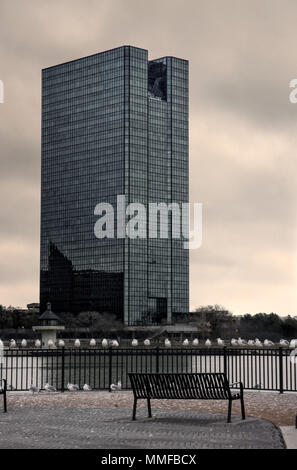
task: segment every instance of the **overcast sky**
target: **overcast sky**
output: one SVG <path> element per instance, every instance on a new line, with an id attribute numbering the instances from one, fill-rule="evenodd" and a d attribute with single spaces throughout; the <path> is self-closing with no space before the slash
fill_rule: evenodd
<path id="1" fill-rule="evenodd" d="M 297 143 L 297 105 L 289 103 L 289 81 L 297 76 L 297 2 L 293 0 L 182 0 L 0 0 L 0 78 L 5 84 L 5 103 L 0 105 L 0 179 L 0 304 L 24 306 L 30 302 L 39 300 L 40 149 L 40 70 L 45 67 L 126 44 L 148 49 L 150 59 L 170 55 L 188 59 L 190 63 L 190 197 L 192 202 L 203 202 L 203 244 L 201 248 L 190 252 L 190 277 L 191 307 L 216 303 L 224 305 L 236 314 L 267 312 L 297 315 L 297 219 L 296 215 L 297 171 L 296 159 Z"/>

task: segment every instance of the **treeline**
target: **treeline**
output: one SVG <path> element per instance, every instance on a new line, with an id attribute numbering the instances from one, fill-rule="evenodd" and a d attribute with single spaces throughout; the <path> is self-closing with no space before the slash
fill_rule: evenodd
<path id="1" fill-rule="evenodd" d="M 259 313 L 254 315 L 246 314 L 241 317 L 237 317 L 238 327 L 241 337 L 253 338 L 257 337 L 262 340 L 267 338 L 273 341 L 279 341 L 281 338 L 289 340 L 297 337 L 297 317 L 285 316 L 287 317 L 281 317 L 274 313 L 267 314 L 263 313 Z"/>
<path id="2" fill-rule="evenodd" d="M 297 338 L 297 317 L 288 316 L 282 317 L 274 313 L 259 313 L 252 315 L 248 313 L 242 316 L 233 315 L 231 311 L 220 305 L 209 305 L 207 306 L 202 306 L 187 315 L 176 315 L 173 319 L 173 323 L 191 323 L 197 325 L 199 333 L 198 336 L 202 340 L 208 338 L 213 339 L 220 337 L 227 340 L 233 338 L 255 339 L 256 337 L 263 341 L 266 338 L 275 342 L 280 340 L 281 338 L 289 340 L 293 338 Z M 113 332 L 121 336 L 125 336 L 123 323 L 114 315 L 109 313 L 89 312 L 83 312 L 76 314 L 66 312 L 58 315 L 64 323 L 69 333 L 80 330 L 86 334 L 94 332 L 101 333 Z M 32 331 L 32 326 L 38 323 L 39 312 L 32 310 L 23 310 L 12 307 L 5 307 L 0 304 L 0 328 L 2 336 L 10 336 L 15 331 L 20 333 L 25 330 L 27 335 L 31 337 L 35 335 Z"/>
<path id="3" fill-rule="evenodd" d="M 200 307 L 190 314 L 189 321 L 197 323 L 202 339 L 209 337 L 213 339 L 220 337 L 224 339 L 238 338 L 251 339 L 259 338 L 260 340 L 269 339 L 273 341 L 278 341 L 282 338 L 288 340 L 293 338 L 297 338 L 297 316 L 293 317 L 289 315 L 285 317 L 277 315 L 276 313 L 259 313 L 252 315 L 248 313 L 242 316 L 233 315 L 228 309 L 219 305 L 210 305 Z"/>
<path id="4" fill-rule="evenodd" d="M 59 314 L 61 321 L 65 324 L 66 328 L 74 331 L 79 328 L 103 332 L 114 330 L 121 330 L 123 327 L 123 323 L 117 319 L 116 315 L 107 313 L 91 312 L 83 312 L 76 314 L 64 312 Z M 5 307 L 0 304 L 0 330 L 30 330 L 33 325 L 37 325 L 40 313 L 34 310 L 24 310 L 13 307 Z"/>
<path id="5" fill-rule="evenodd" d="M 33 325 L 36 325 L 39 317 L 39 312 L 32 310 L 23 310 L 12 306 L 6 307 L 0 304 L 0 329 L 11 329 L 15 330 L 20 329 L 31 329 Z"/>

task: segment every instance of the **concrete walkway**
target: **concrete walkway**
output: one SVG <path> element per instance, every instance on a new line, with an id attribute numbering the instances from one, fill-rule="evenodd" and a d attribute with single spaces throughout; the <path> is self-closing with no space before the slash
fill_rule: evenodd
<path id="1" fill-rule="evenodd" d="M 52 406 L 11 406 L 6 414 L 0 412 L 0 448 L 5 449 L 47 448 L 56 449 L 66 448 L 75 449 L 93 448 L 98 449 L 133 449 L 137 448 L 150 449 L 227 449 L 231 448 L 244 449 L 280 449 L 285 447 L 282 436 L 278 428 L 267 420 L 255 418 L 248 418 L 244 422 L 238 415 L 233 415 L 231 424 L 226 424 L 226 414 L 211 413 L 206 411 L 194 411 L 153 409 L 154 418 L 150 419 L 146 418 L 146 410 L 142 409 L 138 411 L 138 418 L 136 422 L 131 422 L 131 410 L 126 408 L 63 406 L 56 407 Z"/>
<path id="2" fill-rule="evenodd" d="M 280 429 L 282 433 L 287 449 L 297 449 L 297 431 L 296 427 L 290 426 L 281 426 Z"/>

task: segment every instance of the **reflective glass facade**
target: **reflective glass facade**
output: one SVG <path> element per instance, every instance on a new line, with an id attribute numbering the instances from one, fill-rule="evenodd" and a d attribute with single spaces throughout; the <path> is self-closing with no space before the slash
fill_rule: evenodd
<path id="1" fill-rule="evenodd" d="M 148 51 L 129 45 L 45 69 L 42 73 L 42 160 L 40 311 L 45 310 L 46 302 L 50 301 L 54 312 L 78 312 L 87 310 L 116 313 L 127 325 L 152 324 L 170 320 L 172 313 L 188 313 L 188 251 L 183 248 L 183 240 L 171 239 L 130 238 L 97 239 L 94 234 L 94 226 L 99 217 L 94 215 L 94 207 L 101 202 L 108 202 L 116 209 L 117 195 L 125 195 L 126 203 L 141 202 L 147 207 L 149 202 L 188 202 L 188 61 L 171 57 L 148 61 Z"/>

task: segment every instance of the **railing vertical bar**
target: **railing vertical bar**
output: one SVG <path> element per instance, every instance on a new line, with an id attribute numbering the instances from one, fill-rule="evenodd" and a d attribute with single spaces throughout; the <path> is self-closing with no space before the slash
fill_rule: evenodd
<path id="1" fill-rule="evenodd" d="M 125 377 L 124 374 L 124 369 L 123 364 L 124 352 L 120 357 L 120 378 L 122 385 L 122 387 L 126 389 L 127 387 L 127 370 L 125 370 Z"/>
<path id="2" fill-rule="evenodd" d="M 247 388 L 250 388 L 249 376 L 250 362 L 250 358 L 251 358 L 250 354 L 250 350 L 249 349 L 245 351 L 244 365 L 245 373 L 245 383 Z"/>
<path id="3" fill-rule="evenodd" d="M 67 366 L 68 376 L 66 380 L 65 379 L 65 383 L 68 382 L 72 382 L 72 363 L 73 365 L 72 356 L 72 349 L 70 348 L 68 349 L 67 350 Z"/>
<path id="4" fill-rule="evenodd" d="M 78 363 L 77 358 L 77 349 L 72 349 L 72 351 L 74 359 L 73 371 L 74 379 L 74 383 L 78 382 L 77 381 L 77 361 Z M 78 366 L 79 368 L 79 365 Z"/>
<path id="5" fill-rule="evenodd" d="M 239 367 L 238 376 L 236 380 L 239 381 L 245 382 L 244 381 L 244 380 L 242 376 L 242 358 L 243 350 L 239 349 Z"/>
<path id="6" fill-rule="evenodd" d="M 277 371 L 280 366 L 279 357 L 279 353 L 278 349 L 275 349 L 274 361 L 276 369 L 274 372 L 274 385 L 273 383 L 274 390 L 278 390 L 279 374 L 278 376 Z M 283 382 L 283 378 L 282 376 L 282 380 Z M 273 368 L 274 370 L 274 365 Z M 280 374 L 280 370 L 279 373 Z"/>
<path id="7" fill-rule="evenodd" d="M 96 367 L 97 353 L 97 349 L 93 351 L 93 379 L 92 384 L 89 384 L 93 387 L 92 388 L 96 389 Z"/>
<path id="8" fill-rule="evenodd" d="M 29 352 L 30 351 L 26 350 L 25 367 L 25 371 L 26 385 L 26 389 L 27 391 L 29 387 L 28 384 L 28 375 L 29 367 L 28 362 L 29 356 Z"/>
<path id="9" fill-rule="evenodd" d="M 271 363 L 273 359 L 273 352 L 272 350 L 268 350 L 267 353 L 267 363 L 268 373 L 269 385 L 269 389 L 270 391 L 273 387 L 273 384 L 271 372 Z"/>
<path id="10" fill-rule="evenodd" d="M 244 349 L 243 352 L 243 383 L 244 383 L 246 388 L 248 388 L 248 384 L 247 369 L 247 364 L 249 351 L 248 349 Z"/>
<path id="11" fill-rule="evenodd" d="M 267 360 L 267 350 L 263 350 L 263 353 L 265 361 L 264 360 L 265 368 L 265 377 L 267 390 L 269 390 L 269 372 Z"/>
<path id="12" fill-rule="evenodd" d="M 270 350 L 267 350 L 267 366 L 268 372 L 269 386 L 269 390 L 273 390 L 273 373 L 271 367 L 274 361 L 274 352 L 272 349 L 268 349 Z M 277 369 L 276 372 L 278 372 Z"/>
<path id="13" fill-rule="evenodd" d="M 257 377 L 255 386 L 256 385 L 258 384 L 256 383 L 261 383 L 261 379 L 260 366 L 261 368 L 260 361 L 260 357 L 258 349 L 257 351 L 257 360 L 256 364 L 257 370 Z M 260 386 L 261 388 L 261 385 Z"/>
<path id="14" fill-rule="evenodd" d="M 274 380 L 275 376 L 277 373 L 278 366 L 279 365 L 275 364 L 276 369 L 277 370 L 273 371 L 273 364 L 275 361 L 275 351 L 271 350 L 269 356 L 269 373 L 271 382 L 270 385 L 271 389 L 274 390 Z"/>
<path id="15" fill-rule="evenodd" d="M 8 381 L 8 362 L 12 363 L 11 362 L 12 358 L 11 357 L 11 351 L 6 351 L 6 353 L 5 358 L 6 358 L 5 362 L 5 366 L 4 371 L 5 369 L 5 376 L 3 377 L 3 374 L 2 377 L 4 378 Z"/>
<path id="16" fill-rule="evenodd" d="M 266 389 L 266 373 L 265 360 L 265 356 L 264 352 L 265 352 L 262 348 L 261 352 L 262 366 L 262 374 L 264 389 Z"/>
<path id="17" fill-rule="evenodd" d="M 49 359 L 50 367 L 50 383 L 54 386 L 56 387 L 57 384 L 55 380 L 54 382 L 53 372 L 54 362 L 54 357 L 52 352 L 49 348 L 48 350 Z"/>
<path id="18" fill-rule="evenodd" d="M 19 367 L 19 362 L 20 364 L 19 356 L 21 359 L 22 355 L 22 350 L 19 350 L 18 348 L 14 355 L 14 351 L 12 351 L 12 360 L 10 364 L 10 377 L 11 385 L 13 385 L 13 378 L 14 368 L 17 367 L 17 371 L 18 377 L 20 374 L 20 381 L 19 379 L 20 385 L 20 389 L 21 391 L 23 387 L 22 386 L 22 361 L 21 363 L 21 367 Z M 15 357 L 15 362 L 14 360 Z"/>
<path id="19" fill-rule="evenodd" d="M 269 386 L 270 390 L 273 389 L 273 378 L 272 374 L 271 365 L 273 361 L 273 355 L 274 357 L 273 350 L 272 351 L 271 349 L 267 351 L 268 370 Z"/>
<path id="20" fill-rule="evenodd" d="M 109 367 L 108 372 L 109 370 L 108 380 L 109 384 L 108 385 L 109 391 L 111 392 L 110 386 L 112 382 L 112 349 L 113 348 L 109 347 Z"/>
<path id="21" fill-rule="evenodd" d="M 287 360 L 287 368 L 289 369 L 288 376 L 288 387 L 291 392 L 292 389 L 292 374 L 293 372 L 292 367 L 292 363 L 290 359 L 288 362 Z"/>
<path id="22" fill-rule="evenodd" d="M 10 362 L 9 360 L 10 368 L 10 384 L 13 385 L 12 378 L 12 369 L 14 361 L 14 353 L 13 351 L 9 351 L 10 355 Z M 6 372 L 5 377 L 8 381 L 8 360 L 6 360 L 6 364 L 5 366 Z M 18 377 L 18 371 L 16 368 L 16 377 Z M 17 358 L 16 360 L 16 365 L 17 363 Z M 17 352 L 16 353 L 17 355 Z"/>
<path id="23" fill-rule="evenodd" d="M 249 381 L 249 388 L 252 388 L 253 381 L 254 371 L 254 352 L 251 348 L 249 359 L 248 369 Z"/>
<path id="24" fill-rule="evenodd" d="M 223 370 L 224 374 L 227 374 L 227 353 L 226 346 L 224 346 L 223 349 Z"/>
<path id="25" fill-rule="evenodd" d="M 125 369 L 128 373 L 130 371 L 129 366 L 129 358 L 128 354 L 125 354 Z M 130 384 L 128 378 L 126 378 L 126 385 L 128 389 L 130 386 Z"/>
<path id="26" fill-rule="evenodd" d="M 81 371 L 82 373 L 81 366 L 82 354 L 80 349 L 77 349 L 78 359 L 79 366 L 78 367 L 78 383 L 79 387 L 81 383 Z"/>
<path id="27" fill-rule="evenodd" d="M 47 369 L 47 352 L 48 351 L 44 350 L 44 375 L 45 375 L 44 382 L 46 383 L 48 382 Z"/>
<path id="28" fill-rule="evenodd" d="M 287 361 L 286 364 L 287 380 L 287 386 L 288 390 L 291 390 L 291 385 L 289 384 L 291 384 L 290 380 L 291 374 L 291 366 L 290 361 Z"/>
<path id="29" fill-rule="evenodd" d="M 21 383 L 21 390 L 23 390 L 23 350 L 21 349 L 20 351 L 19 349 L 17 353 L 20 353 L 21 357 L 21 366 L 20 371 L 21 377 L 20 375 Z M 11 378 L 12 380 L 12 377 Z"/>
<path id="30" fill-rule="evenodd" d="M 289 378 L 288 383 L 289 383 L 288 387 L 291 392 L 293 389 L 293 376 L 295 369 L 294 363 L 293 365 L 290 357 L 288 357 L 288 362 L 287 360 L 289 370 L 289 374 L 288 372 Z"/>
<path id="31" fill-rule="evenodd" d="M 293 365 L 293 369 L 294 385 L 294 391 L 297 392 L 296 381 L 297 383 L 297 362 L 295 361 Z M 297 426 L 296 427 L 297 429 Z"/>
<path id="32" fill-rule="evenodd" d="M 4 377 L 3 372 L 3 362 L 0 362 L 0 376 L 1 378 L 5 378 L 7 381 L 7 376 L 5 375 Z M 6 364 L 7 360 L 7 352 L 4 351 L 3 355 L 3 359 L 5 362 Z"/>
<path id="33" fill-rule="evenodd" d="M 55 364 L 56 372 L 56 386 L 57 390 L 59 390 L 61 389 L 59 381 L 60 377 L 59 370 L 59 350 L 55 350 L 56 354 L 55 353 L 56 365 Z"/>
<path id="34" fill-rule="evenodd" d="M 139 350 L 140 356 L 140 366 L 142 372 L 143 369 L 143 355 L 142 350 Z"/>
<path id="35" fill-rule="evenodd" d="M 265 351 L 263 348 L 261 352 L 263 360 L 262 363 L 262 369 L 264 384 L 264 388 L 267 389 L 268 389 L 266 373 L 266 364 L 265 355 Z"/>
<path id="36" fill-rule="evenodd" d="M 43 349 L 41 352 L 41 388 L 45 387 L 44 386 L 44 380 L 43 365 Z"/>
<path id="37" fill-rule="evenodd" d="M 83 356 L 84 362 L 84 372 L 83 370 L 84 374 L 83 373 L 84 377 L 84 381 L 83 379 L 84 384 L 81 385 L 83 385 L 87 383 L 86 376 L 87 378 L 86 374 L 87 370 L 87 351 L 85 348 L 83 352 L 84 358 Z"/>
<path id="38" fill-rule="evenodd" d="M 156 352 L 156 373 L 159 373 L 159 346 L 157 346 L 155 350 Z"/>
<path id="39" fill-rule="evenodd" d="M 252 359 L 251 350 L 248 350 L 246 354 L 246 361 L 245 365 L 246 371 L 246 379 L 247 387 L 250 388 L 250 379 L 251 365 Z"/>
<path id="40" fill-rule="evenodd" d="M 14 352 L 10 350 L 6 352 L 8 352 L 9 353 L 6 361 L 5 367 L 6 373 L 5 377 L 8 381 L 9 376 L 8 375 L 8 362 L 10 365 L 10 373 L 13 367 L 14 361 L 15 358 L 15 386 L 17 391 L 18 389 L 18 362 L 16 356 L 14 359 Z M 10 374 L 10 385 L 14 386 L 13 385 L 13 382 L 11 372 Z M 9 362 L 8 360 L 9 358 Z"/>
<path id="41" fill-rule="evenodd" d="M 288 361 L 287 359 L 285 364 L 286 374 L 286 389 L 289 390 L 289 378 L 288 365 Z M 287 357 L 288 355 L 288 350 L 287 352 Z"/>
<path id="42" fill-rule="evenodd" d="M 46 382 L 49 383 L 49 358 L 48 351 L 47 348 L 45 352 L 46 354 Z"/>
<path id="43" fill-rule="evenodd" d="M 103 364 L 103 389 L 106 389 L 106 350 L 104 349 L 102 350 L 103 356 L 102 354 Z M 102 362 L 100 359 L 100 371 L 101 369 L 101 362 Z"/>
<path id="44" fill-rule="evenodd" d="M 64 393 L 64 389 L 65 373 L 65 348 L 66 347 L 62 346 L 61 355 L 61 392 Z"/>
<path id="45" fill-rule="evenodd" d="M 28 373 L 29 377 L 28 379 L 28 383 L 31 384 L 31 383 L 36 384 L 36 382 L 34 378 L 34 371 L 32 361 L 33 356 L 33 352 L 31 349 L 30 354 L 30 356 L 28 351 Z"/>
<path id="46" fill-rule="evenodd" d="M 50 360 L 49 351 L 47 348 L 46 352 L 47 358 L 47 382 L 51 383 L 50 384 L 50 385 L 54 385 L 51 382 L 49 373 L 50 365 Z"/>
<path id="47" fill-rule="evenodd" d="M 39 354 L 37 354 L 36 359 L 36 386 L 40 388 L 41 388 L 39 382 Z"/>
<path id="48" fill-rule="evenodd" d="M 92 386 L 92 382 L 91 378 L 92 374 L 92 352 L 89 348 L 88 355 L 88 381 L 87 383 L 91 386 Z"/>

